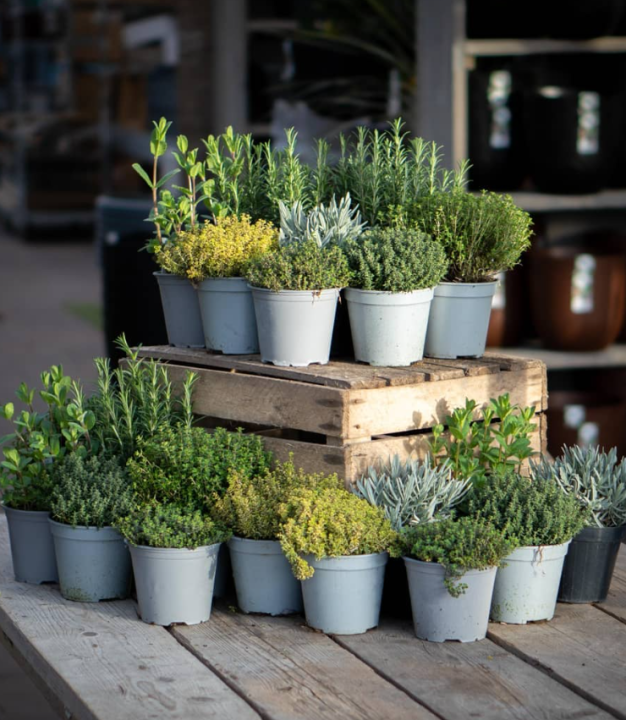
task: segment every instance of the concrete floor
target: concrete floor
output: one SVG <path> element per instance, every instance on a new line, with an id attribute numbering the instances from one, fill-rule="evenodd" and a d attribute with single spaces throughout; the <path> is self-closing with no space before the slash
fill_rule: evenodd
<path id="1" fill-rule="evenodd" d="M 26 243 L 0 232 L 0 403 L 14 400 L 14 391 L 22 381 L 38 386 L 39 374 L 54 364 L 62 364 L 66 373 L 83 380 L 87 391 L 95 376 L 92 359 L 104 353 L 104 334 L 81 316 L 81 309 L 91 309 L 101 303 L 101 282 L 94 249 L 90 243 Z M 0 645 L 0 720 L 54 720 L 58 718 L 32 683 Z M 6 432 L 6 428 L 0 425 L 0 436 Z"/>

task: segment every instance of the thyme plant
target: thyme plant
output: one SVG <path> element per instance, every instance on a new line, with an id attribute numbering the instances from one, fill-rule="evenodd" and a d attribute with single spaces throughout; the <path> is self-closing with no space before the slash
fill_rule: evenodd
<path id="1" fill-rule="evenodd" d="M 607 453 L 598 447 L 586 448 L 564 446 L 560 456 L 552 464 L 543 456 L 536 462 L 531 461 L 531 478 L 546 481 L 552 480 L 557 483 L 563 492 L 576 498 L 582 507 L 588 508 L 590 512 L 588 524 L 598 527 L 620 527 L 626 525 L 626 457 L 618 461 L 617 449 L 613 448 Z"/>
<path id="2" fill-rule="evenodd" d="M 468 492 L 470 486 L 468 480 L 454 480 L 449 462 L 434 466 L 430 458 L 422 462 L 410 458 L 403 462 L 397 454 L 386 463 L 380 463 L 378 468 L 371 466 L 366 473 L 357 480 L 353 492 L 374 506 L 381 507 L 395 530 L 399 532 L 403 527 L 451 517 Z"/>

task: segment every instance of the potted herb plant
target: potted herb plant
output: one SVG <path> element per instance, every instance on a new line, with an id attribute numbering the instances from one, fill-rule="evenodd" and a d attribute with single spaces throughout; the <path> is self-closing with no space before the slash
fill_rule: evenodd
<path id="1" fill-rule="evenodd" d="M 53 542 L 48 521 L 53 486 L 50 477 L 51 466 L 67 452 L 95 450 L 96 446 L 90 435 L 95 423 L 94 414 L 86 408 L 85 400 L 80 386 L 63 373 L 62 366 L 53 366 L 50 370 L 41 374 L 42 388 L 38 394 L 48 408 L 42 413 L 34 409 L 35 390 L 22 383 L 16 394 L 26 408 L 16 415 L 13 402 L 0 407 L 0 417 L 13 422 L 13 432 L 1 438 L 4 459 L 0 464 L 0 486 L 3 491 L 2 503 L 7 519 L 14 572 L 16 581 L 38 584 L 58 581 L 58 576 Z"/>
<path id="2" fill-rule="evenodd" d="M 243 275 L 248 263 L 278 247 L 278 231 L 270 224 L 262 220 L 252 223 L 249 216 L 244 214 L 240 217 L 235 216 L 219 217 L 213 222 L 207 221 L 191 230 L 182 232 L 176 241 L 181 253 L 190 258 L 187 274 L 192 283 L 197 284 L 206 348 L 228 354 L 249 354 L 258 352 L 258 339 L 252 294 Z"/>
<path id="3" fill-rule="evenodd" d="M 179 423 L 175 425 L 166 424 L 151 437 L 137 439 L 135 454 L 128 460 L 127 467 L 136 497 L 142 503 L 173 504 L 206 514 L 213 513 L 214 504 L 227 490 L 229 474 L 235 470 L 244 481 L 263 474 L 269 469 L 272 457 L 264 448 L 262 438 L 251 434 L 245 435 L 242 430 L 232 432 L 220 427 L 209 433 L 202 428 Z M 230 573 L 230 559 L 227 545 L 223 544 L 220 549 L 214 595 L 218 597 L 225 594 L 228 586 Z"/>
<path id="4" fill-rule="evenodd" d="M 137 163 L 132 166 L 151 190 L 153 206 L 148 220 L 154 223 L 155 235 L 147 244 L 147 249 L 154 254 L 160 270 L 154 273 L 159 285 L 166 327 L 170 344 L 180 347 L 205 347 L 198 298 L 194 288 L 184 272 L 184 258 L 176 248 L 178 234 L 186 229 L 193 229 L 197 221 L 197 205 L 205 197 L 197 192 L 203 187 L 206 171 L 203 163 L 197 160 L 197 149 L 190 150 L 187 138 L 181 134 L 177 139 L 177 150 L 172 154 L 179 166 L 159 177 L 159 159 L 167 153 L 167 133 L 172 124 L 162 117 L 158 122 L 153 122 L 154 127 L 150 140 L 150 149 L 153 159 L 150 174 Z M 167 185 L 181 169 L 185 174 L 186 184 L 178 188 L 178 195 L 174 195 Z"/>
<path id="5" fill-rule="evenodd" d="M 128 542 L 133 566 L 140 615 L 143 622 L 166 626 L 176 623 L 195 624 L 206 621 L 210 617 L 218 555 L 220 544 L 229 538 L 227 531 L 200 512 L 169 505 L 143 505 L 138 507 L 129 515 L 118 521 L 118 529 Z"/>
<path id="6" fill-rule="evenodd" d="M 346 258 L 338 243 L 338 217 L 332 206 L 321 206 L 314 209 L 305 222 L 293 225 L 286 219 L 303 212 L 297 203 L 290 209 L 281 203 L 281 232 L 279 249 L 263 256 L 250 264 L 247 275 L 253 294 L 262 361 L 284 366 L 304 366 L 314 363 L 328 363 L 339 291 L 349 283 L 349 270 Z M 347 232 L 353 227 L 360 226 L 360 221 L 355 217 L 348 225 Z"/>
<path id="7" fill-rule="evenodd" d="M 113 526 L 119 519 L 130 512 L 133 506 L 133 495 L 128 477 L 116 458 L 94 455 L 84 458 L 72 452 L 53 465 L 51 473 L 53 483 L 50 524 L 55 548 L 61 593 L 66 599 L 82 602 L 97 602 L 101 600 L 122 599 L 129 595 L 131 578 L 131 563 L 128 550 L 121 535 Z"/>
<path id="8" fill-rule="evenodd" d="M 510 542 L 495 528 L 474 518 L 465 517 L 458 520 L 448 519 L 411 526 L 401 533 L 400 545 L 407 572 L 412 609 L 415 635 L 420 639 L 438 642 L 449 640 L 468 642 L 483 639 L 486 635 L 496 571 L 511 548 Z"/>
<path id="9" fill-rule="evenodd" d="M 453 192 L 437 192 L 416 201 L 409 214 L 416 226 L 442 245 L 449 261 L 448 270 L 445 280 L 435 288 L 425 347 L 426 356 L 439 358 L 480 357 L 484 353 L 497 273 L 516 266 L 523 251 L 529 248 L 532 222 L 528 213 L 517 207 L 509 196 L 485 192 L 476 196 L 457 189 Z"/>
<path id="10" fill-rule="evenodd" d="M 325 488 L 296 490 L 280 508 L 281 526 L 279 540 L 296 577 L 301 580 L 306 620 L 311 627 L 328 633 L 347 634 L 363 633 L 378 624 L 385 571 L 389 550 L 397 536 L 381 509 L 373 506 L 343 488 Z"/>
<path id="11" fill-rule="evenodd" d="M 304 488 L 343 487 L 343 482 L 335 475 L 325 477 L 321 474 L 306 474 L 301 470 L 296 470 L 292 462 L 288 461 L 262 473 L 247 475 L 238 470 L 233 470 L 228 481 L 228 489 L 222 497 L 216 497 L 212 514 L 234 533 L 228 543 L 232 565 L 238 604 L 242 611 L 279 615 L 302 612 L 302 593 L 300 584 L 293 574 L 277 538 L 280 530 L 279 508 L 295 490 Z"/>
<path id="12" fill-rule="evenodd" d="M 551 619 L 554 615 L 563 564 L 571 540 L 587 522 L 588 509 L 581 507 L 576 497 L 566 494 L 552 478 L 546 480 L 536 477 L 533 481 L 518 474 L 500 474 L 488 477 L 483 484 L 474 488 L 469 499 L 468 514 L 490 523 L 507 538 L 515 549 L 505 559 L 506 565 L 498 570 L 491 609 L 491 620 L 515 624 Z"/>
<path id="13" fill-rule="evenodd" d="M 626 526 L 626 458 L 618 461 L 617 450 L 613 448 L 607 453 L 596 447 L 587 448 L 576 447 L 564 447 L 561 456 L 551 463 L 545 458 L 536 463 L 531 463 L 531 477 L 555 481 L 565 493 L 576 498 L 582 507 L 590 510 L 586 525 L 572 540 L 565 560 L 558 598 L 562 602 L 579 603 L 603 602 L 608 594 L 615 564 Z"/>
<path id="14" fill-rule="evenodd" d="M 407 366 L 422 359 L 433 292 L 447 272 L 447 260 L 442 246 L 420 231 L 394 228 L 375 228 L 365 232 L 358 240 L 346 243 L 345 250 L 351 272 L 350 287 L 345 290 L 356 360 L 379 366 Z"/>

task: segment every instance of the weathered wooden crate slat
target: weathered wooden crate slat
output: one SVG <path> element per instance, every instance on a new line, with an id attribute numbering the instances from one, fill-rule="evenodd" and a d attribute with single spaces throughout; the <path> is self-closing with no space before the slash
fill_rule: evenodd
<path id="1" fill-rule="evenodd" d="M 547 430 L 544 412 L 547 407 L 546 372 L 544 364 L 539 361 L 488 354 L 480 360 L 429 360 L 404 368 L 376 368 L 348 361 L 333 361 L 327 365 L 302 368 L 277 367 L 261 363 L 258 356 L 224 356 L 203 351 L 158 346 L 142 348 L 139 355 L 167 363 L 169 376 L 178 385 L 190 369 L 198 374 L 194 404 L 197 413 L 211 419 L 214 424 L 226 422 L 259 432 L 266 436 L 268 446 L 283 460 L 293 451 L 296 463 L 308 470 L 337 472 L 348 480 L 353 480 L 378 458 L 394 454 L 423 456 L 426 452 L 430 429 L 470 398 L 477 402 L 477 420 L 490 399 L 508 392 L 512 403 L 536 408 L 536 430 L 532 439 L 535 450 L 545 451 Z"/>

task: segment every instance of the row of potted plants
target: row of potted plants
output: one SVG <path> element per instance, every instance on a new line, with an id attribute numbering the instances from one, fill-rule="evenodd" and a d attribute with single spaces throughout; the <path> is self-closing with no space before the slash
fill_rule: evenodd
<path id="1" fill-rule="evenodd" d="M 98 389 L 90 399 L 59 367 L 41 375 L 46 412 L 34 411 L 34 390 L 21 385 L 17 396 L 28 407 L 17 415 L 11 402 L 0 408 L 0 415 L 14 423 L 14 433 L 7 438 L 1 477 L 16 580 L 30 582 L 59 582 L 62 594 L 70 600 L 91 601 L 128 597 L 133 573 L 141 619 L 163 625 L 208 621 L 216 583 L 223 585 L 226 561 L 219 548 L 229 547 L 238 604 L 243 611 L 279 614 L 304 611 L 309 626 L 337 634 L 359 633 L 377 625 L 386 568 L 404 559 L 417 637 L 430 640 L 475 640 L 485 636 L 488 619 L 516 624 L 552 618 L 559 590 L 564 601 L 585 602 L 604 600 L 626 521 L 626 461 L 596 449 L 567 448 L 554 463 L 531 457 L 532 408 L 513 407 L 506 395 L 491 401 L 478 422 L 471 419 L 476 404 L 471 401 L 448 417 L 449 437 L 435 429 L 431 459 L 402 461 L 397 457 L 370 470 L 349 490 L 336 475 L 306 474 L 291 462 L 275 463 L 259 437 L 219 428 L 210 433 L 192 424 L 193 375 L 175 393 L 163 368 L 127 349 L 127 364 L 112 372 L 106 361 L 98 361 Z M 522 462 L 530 457 L 530 479 L 520 474 Z"/>
<path id="2" fill-rule="evenodd" d="M 444 358 L 483 355 L 497 273 L 515 266 L 530 242 L 531 218 L 508 197 L 492 193 L 473 195 L 465 192 L 466 166 L 453 173 L 441 169 L 438 146 L 404 134 L 400 120 L 381 133 L 359 128 L 352 138 L 342 138 L 342 157 L 334 167 L 327 162 L 328 146 L 321 141 L 315 166 L 304 165 L 297 154 L 295 131 L 287 131 L 287 148 L 279 151 L 228 130 L 221 136 L 205 140 L 206 156 L 201 162 L 182 135 L 173 154 L 187 180 L 175 196 L 166 186 L 172 174 L 158 178 L 158 158 L 166 152 L 168 124 L 163 118 L 154 128 L 151 145 L 154 158 L 152 178 L 138 165 L 134 166 L 153 191 L 154 206 L 151 215 L 157 233 L 148 245 L 161 269 L 158 273 L 170 344 L 205 348 L 230 354 L 261 353 L 261 360 L 283 366 L 328 362 L 338 298 L 344 287 L 356 359 L 375 365 L 408 365 L 427 356 Z"/>

